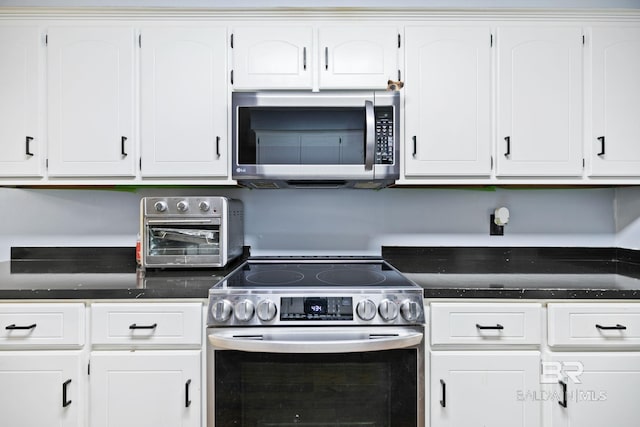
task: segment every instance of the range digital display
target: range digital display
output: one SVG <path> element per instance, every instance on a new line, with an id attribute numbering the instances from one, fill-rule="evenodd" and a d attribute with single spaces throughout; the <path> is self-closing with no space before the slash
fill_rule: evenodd
<path id="1" fill-rule="evenodd" d="M 333 320 L 337 321 L 342 320 L 353 320 L 353 305 L 351 297 L 281 297 L 280 320 Z"/>

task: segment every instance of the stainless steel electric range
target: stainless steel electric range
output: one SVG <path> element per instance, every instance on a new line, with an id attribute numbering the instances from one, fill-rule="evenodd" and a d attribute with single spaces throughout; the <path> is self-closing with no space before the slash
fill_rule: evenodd
<path id="1" fill-rule="evenodd" d="M 425 418 L 424 399 L 425 371 L 423 290 L 381 259 L 331 258 L 274 259 L 250 259 L 210 289 L 208 317 L 208 426 L 422 426 Z"/>

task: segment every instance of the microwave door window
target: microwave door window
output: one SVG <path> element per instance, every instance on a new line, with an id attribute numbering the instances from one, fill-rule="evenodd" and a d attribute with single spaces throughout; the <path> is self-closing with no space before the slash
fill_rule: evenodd
<path id="1" fill-rule="evenodd" d="M 310 108 L 274 107 L 241 107 L 239 111 L 238 143 L 240 164 L 271 165 L 359 165 L 364 164 L 365 117 L 363 108 L 342 108 L 332 107 Z"/>

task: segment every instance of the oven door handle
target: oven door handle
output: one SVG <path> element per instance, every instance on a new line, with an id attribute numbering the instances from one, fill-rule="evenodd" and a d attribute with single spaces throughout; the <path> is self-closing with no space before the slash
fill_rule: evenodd
<path id="1" fill-rule="evenodd" d="M 304 333 L 274 333 L 268 332 L 255 334 L 250 331 L 244 331 L 239 334 L 237 330 L 233 332 L 222 331 L 209 334 L 209 342 L 217 350 L 232 350 L 250 352 L 281 353 L 351 353 L 377 351 L 407 348 L 413 347 L 421 343 L 423 338 L 423 333 L 415 331 L 397 332 L 383 332 L 358 333 L 359 337 L 355 339 L 353 333 L 342 334 L 338 332 L 310 332 L 306 339 Z"/>
<path id="2" fill-rule="evenodd" d="M 373 167 L 375 151 L 375 121 L 374 106 L 372 101 L 366 100 L 365 103 L 365 117 L 366 121 L 365 140 L 365 171 L 372 171 Z"/>

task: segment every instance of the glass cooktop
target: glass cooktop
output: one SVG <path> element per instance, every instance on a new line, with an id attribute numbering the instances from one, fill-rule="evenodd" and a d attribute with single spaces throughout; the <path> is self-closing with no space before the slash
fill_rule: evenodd
<path id="1" fill-rule="evenodd" d="M 278 262 L 253 261 L 249 260 L 235 271 L 222 282 L 221 286 L 228 288 L 255 288 L 259 289 L 276 288 L 303 288 L 307 287 L 324 288 L 334 288 L 338 287 L 353 288 L 380 287 L 385 288 L 416 287 L 416 285 L 382 260 L 358 262 L 351 261 L 345 262 L 298 262 L 294 261 Z"/>

